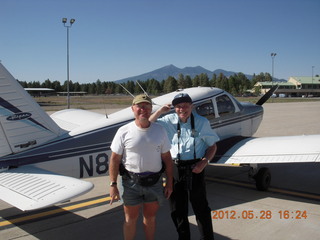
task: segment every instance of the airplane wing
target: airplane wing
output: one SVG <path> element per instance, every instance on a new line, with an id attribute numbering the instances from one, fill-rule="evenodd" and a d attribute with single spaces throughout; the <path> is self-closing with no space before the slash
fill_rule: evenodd
<path id="1" fill-rule="evenodd" d="M 21 167 L 0 172 L 0 199 L 24 211 L 37 209 L 45 207 L 71 199 L 87 192 L 93 188 L 93 184 L 92 183 L 69 177 L 63 176 L 41 169 L 31 166 L 24 166 Z"/>
<path id="2" fill-rule="evenodd" d="M 274 163 L 287 163 L 310 162 L 320 162 L 320 135 L 305 135 L 301 136 L 293 136 L 273 137 L 253 138 L 249 138 L 242 140 L 236 144 L 223 155 L 216 163 L 227 164 L 251 164 Z"/>

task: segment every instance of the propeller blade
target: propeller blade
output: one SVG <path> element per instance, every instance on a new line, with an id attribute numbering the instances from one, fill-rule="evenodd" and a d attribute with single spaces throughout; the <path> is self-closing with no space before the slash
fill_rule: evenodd
<path id="1" fill-rule="evenodd" d="M 256 105 L 260 105 L 260 106 L 264 104 L 273 94 L 278 88 L 280 86 L 277 84 L 275 85 L 265 94 L 257 101 Z"/>

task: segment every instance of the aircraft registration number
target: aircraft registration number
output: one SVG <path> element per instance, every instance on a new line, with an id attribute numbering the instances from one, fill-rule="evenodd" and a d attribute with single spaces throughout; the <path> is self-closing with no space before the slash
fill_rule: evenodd
<path id="1" fill-rule="evenodd" d="M 107 154 L 105 153 L 99 153 L 94 157 L 93 155 L 89 155 L 88 158 L 83 157 L 79 157 L 80 171 L 80 178 L 86 177 L 87 176 L 91 177 L 95 175 L 99 175 L 106 174 L 108 170 L 108 161 L 109 159 Z"/>

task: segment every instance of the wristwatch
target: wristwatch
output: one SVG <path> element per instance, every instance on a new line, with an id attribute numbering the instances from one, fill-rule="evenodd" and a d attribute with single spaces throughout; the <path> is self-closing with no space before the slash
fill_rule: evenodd
<path id="1" fill-rule="evenodd" d="M 117 182 L 110 182 L 110 186 L 116 186 L 117 184 Z"/>

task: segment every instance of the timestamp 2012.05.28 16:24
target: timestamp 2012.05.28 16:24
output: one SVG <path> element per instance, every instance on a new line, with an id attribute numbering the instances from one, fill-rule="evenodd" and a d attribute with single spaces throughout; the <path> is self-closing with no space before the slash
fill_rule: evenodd
<path id="1" fill-rule="evenodd" d="M 308 215 L 306 210 L 281 210 L 277 211 L 265 210 L 256 211 L 254 210 L 240 210 L 242 211 L 234 210 L 216 210 L 212 211 L 212 219 L 229 219 L 233 220 L 240 219 L 267 219 L 265 220 L 272 219 L 296 219 L 300 220 L 307 219 Z"/>

